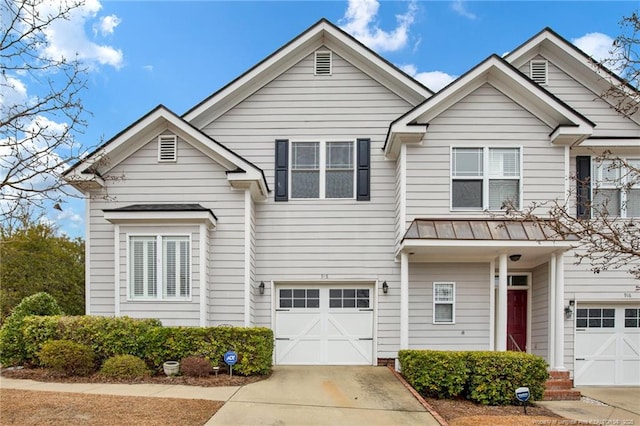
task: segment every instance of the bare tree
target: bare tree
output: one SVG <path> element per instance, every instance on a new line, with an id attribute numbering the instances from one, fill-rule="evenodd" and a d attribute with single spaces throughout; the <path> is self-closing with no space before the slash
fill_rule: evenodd
<path id="1" fill-rule="evenodd" d="M 597 169 L 601 169 L 607 177 L 602 179 L 592 178 L 581 180 L 575 176 L 571 177 L 577 190 L 570 193 L 566 199 L 557 199 L 532 203 L 523 210 L 514 209 L 508 201 L 504 206 L 508 216 L 513 219 L 536 222 L 557 235 L 565 238 L 572 237 L 579 240 L 580 246 L 574 253 L 576 264 L 586 264 L 595 273 L 616 269 L 627 269 L 636 279 L 640 279 L 640 161 L 631 162 L 605 152 L 592 157 Z M 581 188 L 587 191 L 579 194 Z"/>
<path id="2" fill-rule="evenodd" d="M 638 11 L 634 11 L 631 15 L 624 17 L 620 22 L 621 31 L 614 41 L 608 57 L 600 64 L 594 61 L 595 66 L 603 65 L 613 71 L 619 79 L 613 79 L 613 84 L 600 96 L 613 102 L 614 109 L 626 116 L 632 116 L 640 110 L 640 96 L 638 89 L 640 82 L 640 53 L 637 49 L 640 39 L 640 15 Z"/>
<path id="3" fill-rule="evenodd" d="M 42 208 L 48 203 L 60 203 L 73 190 L 65 186 L 61 174 L 67 166 L 82 156 L 82 149 L 74 137 L 83 131 L 86 125 L 84 118 L 86 112 L 79 95 L 86 86 L 86 71 L 76 58 L 60 58 L 46 53 L 47 33 L 56 22 L 69 19 L 72 11 L 83 6 L 83 0 L 0 0 L 0 138 L 0 221 L 10 217 L 20 205 Z M 27 95 L 24 80 L 37 89 L 33 95 Z"/>

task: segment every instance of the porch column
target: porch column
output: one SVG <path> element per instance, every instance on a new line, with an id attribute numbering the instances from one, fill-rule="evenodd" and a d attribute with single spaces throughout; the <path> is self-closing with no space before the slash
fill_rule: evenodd
<path id="1" fill-rule="evenodd" d="M 502 253 L 499 258 L 499 269 L 498 288 L 497 309 L 496 340 L 496 344 L 495 349 L 498 351 L 506 351 L 507 345 L 507 253 Z"/>
<path id="2" fill-rule="evenodd" d="M 401 265 L 400 288 L 400 349 L 409 349 L 409 336 L 408 332 L 409 324 L 409 296 L 408 298 L 409 269 L 408 254 L 402 251 L 401 256 Z"/>
<path id="3" fill-rule="evenodd" d="M 555 366 L 555 334 L 557 318 L 556 313 L 556 258 L 556 254 L 552 253 L 549 260 L 549 285 L 548 292 L 549 296 L 548 301 L 548 362 L 549 366 Z"/>
<path id="4" fill-rule="evenodd" d="M 555 270 L 556 274 L 555 281 L 555 330 L 554 337 L 555 341 L 554 350 L 555 354 L 554 359 L 554 370 L 561 371 L 565 370 L 564 363 L 564 278 L 564 254 L 561 252 L 556 253 L 555 260 L 556 265 Z"/>

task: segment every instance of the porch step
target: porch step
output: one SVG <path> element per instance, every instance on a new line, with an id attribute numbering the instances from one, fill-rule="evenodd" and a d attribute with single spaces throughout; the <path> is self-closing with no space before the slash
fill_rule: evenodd
<path id="1" fill-rule="evenodd" d="M 570 373 L 567 371 L 550 371 L 549 373 L 550 377 L 545 384 L 545 390 L 543 400 L 551 401 L 570 400 L 579 400 L 581 397 L 580 391 L 573 388 L 573 381 L 570 377 Z"/>
<path id="2" fill-rule="evenodd" d="M 549 389 L 544 391 L 543 401 L 552 401 L 575 400 L 581 400 L 581 395 L 580 391 L 573 389 L 565 390 L 567 389 Z"/>

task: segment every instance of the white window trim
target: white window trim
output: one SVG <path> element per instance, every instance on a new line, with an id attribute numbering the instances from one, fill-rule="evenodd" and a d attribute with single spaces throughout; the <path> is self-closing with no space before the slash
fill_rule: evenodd
<path id="1" fill-rule="evenodd" d="M 177 162 L 177 135 L 171 135 L 165 134 L 167 135 L 159 135 L 157 139 L 157 143 L 158 155 L 157 161 L 163 163 L 172 163 Z M 162 159 L 162 151 L 161 147 L 163 142 L 173 142 L 173 158 L 169 159 Z"/>
<path id="2" fill-rule="evenodd" d="M 440 325 L 455 324 L 456 316 L 455 317 L 456 307 L 456 282 L 433 282 L 432 295 L 432 323 L 435 325 Z M 443 304 L 450 304 L 452 307 L 452 319 L 450 322 L 440 321 L 436 321 L 436 304 L 442 305 Z M 453 301 L 436 301 L 436 287 L 439 285 L 452 285 Z"/>
<path id="3" fill-rule="evenodd" d="M 489 180 L 519 180 L 518 197 L 518 211 L 523 208 L 523 158 L 523 146 L 482 146 L 456 145 L 450 147 L 449 190 L 450 211 L 454 212 L 469 211 L 491 211 L 500 212 L 504 210 L 500 209 L 489 209 Z M 492 149 L 519 149 L 519 171 L 520 173 L 518 177 L 509 176 L 501 177 L 490 176 L 489 171 L 489 151 Z M 483 172 L 482 176 L 468 176 L 454 177 L 453 174 L 454 149 L 482 149 L 483 153 Z M 483 194 L 482 201 L 482 207 L 478 208 L 468 207 L 453 207 L 453 182 L 455 180 L 475 180 L 482 179 L 482 190 Z"/>
<path id="4" fill-rule="evenodd" d="M 191 302 L 193 297 L 193 243 L 191 234 L 179 233 L 149 233 L 142 232 L 138 233 L 126 233 L 126 279 L 127 285 L 126 289 L 128 302 L 144 302 L 148 301 L 159 302 Z M 162 237 L 180 237 L 187 238 L 189 242 L 189 262 L 190 266 L 189 271 L 189 297 L 164 297 L 163 266 L 163 248 Z M 156 297 L 138 296 L 134 296 L 132 291 L 131 272 L 131 253 L 130 245 L 131 237 L 148 237 L 156 239 L 157 248 L 156 253 L 157 271 L 156 282 L 157 288 L 156 293 Z"/>
<path id="5" fill-rule="evenodd" d="M 289 142 L 289 151 L 288 156 L 289 160 L 288 169 L 288 194 L 293 194 L 292 190 L 293 180 L 293 146 L 298 143 L 320 143 L 319 152 L 319 198 L 296 198 L 291 195 L 290 200 L 316 200 L 320 199 L 333 200 L 352 200 L 356 199 L 357 183 L 357 168 L 356 163 L 358 154 L 357 149 L 356 140 L 344 138 L 346 139 L 324 140 L 298 140 Z M 340 142 L 350 143 L 352 147 L 352 176 L 353 174 L 352 196 L 343 198 L 326 198 L 326 149 L 327 143 L 333 143 Z"/>
<path id="6" fill-rule="evenodd" d="M 594 201 L 594 191 L 599 188 L 604 189 L 617 189 L 620 193 L 620 206 L 618 206 L 620 213 L 619 218 L 629 218 L 634 216 L 627 216 L 627 187 L 630 177 L 628 168 L 621 166 L 618 170 L 618 183 L 602 182 L 602 176 L 603 168 L 598 166 L 605 164 L 606 159 L 604 162 L 592 161 L 592 168 L 591 172 L 594 179 L 590 189 L 590 199 Z M 628 157 L 630 158 L 621 157 L 619 158 L 627 163 L 632 162 L 640 162 L 640 157 Z M 640 181 L 634 185 L 631 186 L 632 189 L 640 189 Z M 592 207 L 591 214 L 593 218 L 597 213 Z M 624 172 L 621 168 L 624 167 Z"/>

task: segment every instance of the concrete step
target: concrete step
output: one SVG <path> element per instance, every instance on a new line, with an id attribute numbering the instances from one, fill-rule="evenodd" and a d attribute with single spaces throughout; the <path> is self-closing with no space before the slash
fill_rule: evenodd
<path id="1" fill-rule="evenodd" d="M 544 391 L 543 401 L 551 401 L 574 400 L 581 400 L 581 395 L 580 391 L 573 389 L 565 390 L 567 389 L 548 389 Z"/>

